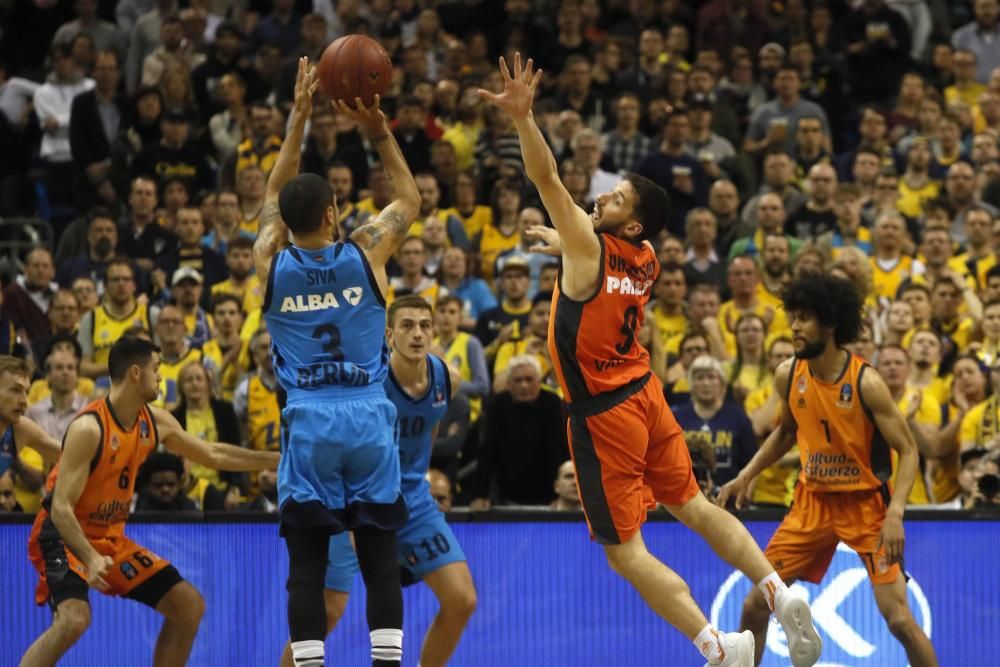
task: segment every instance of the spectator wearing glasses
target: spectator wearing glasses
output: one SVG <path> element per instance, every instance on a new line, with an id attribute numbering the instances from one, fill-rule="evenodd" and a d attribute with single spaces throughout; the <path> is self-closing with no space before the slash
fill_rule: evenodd
<path id="1" fill-rule="evenodd" d="M 94 310 L 83 315 L 80 322 L 78 338 L 82 351 L 81 374 L 92 379 L 106 377 L 108 372 L 108 356 L 112 345 L 123 335 L 144 331 L 148 334 L 151 328 L 147 305 L 137 300 L 135 274 L 130 262 L 122 257 L 110 261 L 107 266 L 104 297 Z"/>

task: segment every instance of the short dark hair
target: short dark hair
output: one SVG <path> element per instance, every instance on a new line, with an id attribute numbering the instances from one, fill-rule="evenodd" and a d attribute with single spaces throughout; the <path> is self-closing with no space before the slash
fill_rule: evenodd
<path id="1" fill-rule="evenodd" d="M 58 344 L 67 343 L 71 345 L 78 361 L 82 359 L 83 355 L 82 348 L 78 340 L 77 336 L 73 334 L 62 333 L 53 335 L 49 341 L 45 349 L 44 358 L 48 359 Z"/>
<path id="2" fill-rule="evenodd" d="M 179 481 L 182 476 L 184 471 L 183 462 L 181 458 L 169 452 L 157 452 L 153 451 L 147 458 L 141 467 L 139 474 L 147 483 L 153 474 L 164 472 L 172 472 L 176 474 Z"/>
<path id="3" fill-rule="evenodd" d="M 643 228 L 637 240 L 649 240 L 655 238 L 665 226 L 671 212 L 671 205 L 669 196 L 663 188 L 651 180 L 632 172 L 627 172 L 624 176 L 625 180 L 631 183 L 636 192 L 636 199 L 633 209 L 633 217 L 639 221 Z"/>
<path id="4" fill-rule="evenodd" d="M 666 262 L 661 264 L 660 271 L 661 276 L 667 273 L 671 273 L 684 272 L 684 267 L 680 264 L 676 262 Z"/>
<path id="5" fill-rule="evenodd" d="M 236 304 L 238 310 L 243 314 L 243 304 L 241 299 L 234 294 L 227 292 L 221 292 L 212 296 L 210 306 L 210 312 L 214 314 L 216 308 L 220 305 L 228 302 L 232 302 Z"/>
<path id="6" fill-rule="evenodd" d="M 89 210 L 87 214 L 88 228 L 97 219 L 106 219 L 115 223 L 116 219 L 110 208 L 103 206 L 97 206 Z"/>
<path id="7" fill-rule="evenodd" d="M 848 280 L 828 275 L 811 275 L 794 281 L 786 287 L 782 294 L 785 312 L 806 311 L 815 315 L 821 326 L 834 329 L 834 340 L 837 345 L 844 345 L 857 339 L 861 329 L 863 298 L 855 284 Z"/>
<path id="8" fill-rule="evenodd" d="M 333 205 L 333 193 L 328 182 L 318 174 L 304 173 L 295 177 L 282 188 L 278 198 L 279 210 L 284 221 L 293 234 L 307 234 L 317 231 L 322 225 L 327 208 Z"/>
<path id="9" fill-rule="evenodd" d="M 228 242 L 226 253 L 227 255 L 231 250 L 238 249 L 252 250 L 254 245 L 254 240 L 249 237 L 240 235 Z"/>
<path id="10" fill-rule="evenodd" d="M 397 312 L 403 309 L 414 309 L 425 310 L 433 316 L 433 310 L 430 304 L 426 300 L 419 296 L 415 295 L 407 295 L 394 300 L 387 310 L 387 322 L 390 327 L 394 326 Z"/>
<path id="11" fill-rule="evenodd" d="M 464 309 L 464 303 L 461 298 L 453 294 L 447 294 L 438 298 L 434 306 L 436 310 L 451 303 L 457 305 L 460 311 Z"/>
<path id="12" fill-rule="evenodd" d="M 547 302 L 551 302 L 553 298 L 553 291 L 538 291 L 532 299 L 532 308 L 540 303 Z"/>
<path id="13" fill-rule="evenodd" d="M 112 382 L 118 382 L 123 380 L 130 367 L 137 364 L 142 365 L 149 361 L 153 353 L 159 353 L 160 348 L 152 342 L 130 335 L 119 338 L 112 346 L 109 354 L 108 363 L 109 372 Z"/>

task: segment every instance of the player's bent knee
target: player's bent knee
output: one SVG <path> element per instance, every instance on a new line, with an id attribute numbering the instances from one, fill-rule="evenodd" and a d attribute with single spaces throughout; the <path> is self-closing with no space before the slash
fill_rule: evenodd
<path id="1" fill-rule="evenodd" d="M 905 608 L 895 610 L 886 616 L 886 622 L 891 633 L 898 638 L 902 638 L 910 635 L 917 631 L 917 627 L 915 621 L 909 611 Z"/>
<path id="2" fill-rule="evenodd" d="M 89 627 L 91 620 L 91 611 L 88 604 L 79 600 L 67 600 L 59 605 L 53 623 L 66 636 L 73 641 L 80 638 Z"/>
<path id="3" fill-rule="evenodd" d="M 472 616 L 476 609 L 478 604 L 478 598 L 474 586 L 466 586 L 454 592 L 443 600 L 441 606 L 441 612 L 450 616 L 461 618 L 466 620 Z"/>
<path id="4" fill-rule="evenodd" d="M 157 606 L 157 610 L 165 617 L 173 621 L 180 622 L 190 625 L 198 625 L 205 612 L 205 601 L 201 594 L 193 585 L 186 581 L 182 581 L 171 588 Z"/>

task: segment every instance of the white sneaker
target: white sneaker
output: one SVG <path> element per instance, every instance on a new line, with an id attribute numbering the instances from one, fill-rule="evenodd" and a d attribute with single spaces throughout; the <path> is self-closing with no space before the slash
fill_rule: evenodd
<path id="1" fill-rule="evenodd" d="M 790 659 L 794 667 L 812 667 L 819 659 L 822 649 L 822 642 L 812 622 L 810 607 L 806 601 L 787 592 L 777 598 L 775 609 L 775 616 L 783 628 L 786 636 Z"/>
<path id="2" fill-rule="evenodd" d="M 724 653 L 722 662 L 717 665 L 706 663 L 704 667 L 754 667 L 755 649 L 755 639 L 753 634 L 750 630 L 746 630 L 741 633 L 734 632 L 720 635 L 720 640 Z"/>

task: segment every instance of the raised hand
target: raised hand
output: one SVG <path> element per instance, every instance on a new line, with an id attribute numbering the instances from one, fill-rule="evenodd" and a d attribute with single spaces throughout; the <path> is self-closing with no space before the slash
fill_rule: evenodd
<path id="1" fill-rule="evenodd" d="M 531 112 L 534 94 L 542 74 L 542 70 L 533 71 L 533 60 L 529 58 L 522 70 L 520 52 L 515 53 L 513 76 L 508 68 L 504 58 L 500 57 L 499 62 L 500 70 L 504 83 L 503 93 L 497 94 L 481 89 L 477 93 L 484 99 L 497 106 L 507 112 L 515 119 L 526 118 Z"/>
<path id="2" fill-rule="evenodd" d="M 316 67 L 309 64 L 308 57 L 301 57 L 298 62 L 298 68 L 294 90 L 294 103 L 293 107 L 296 113 L 306 118 L 311 117 L 313 96 L 317 89 L 319 82 Z"/>
<path id="3" fill-rule="evenodd" d="M 364 106 L 360 97 L 355 97 L 355 107 L 351 107 L 342 99 L 335 100 L 331 103 L 336 111 L 349 119 L 364 130 L 372 138 L 388 132 L 385 115 L 380 108 L 380 96 L 376 94 L 373 105 L 369 108 Z"/>

